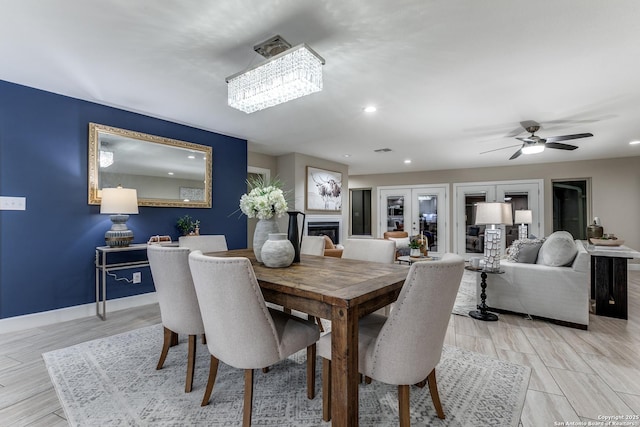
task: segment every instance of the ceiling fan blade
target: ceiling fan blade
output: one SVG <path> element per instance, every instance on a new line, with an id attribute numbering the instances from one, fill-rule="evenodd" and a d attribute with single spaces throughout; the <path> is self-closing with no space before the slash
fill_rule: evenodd
<path id="1" fill-rule="evenodd" d="M 522 154 L 522 149 L 520 149 L 514 153 L 509 159 L 510 160 L 516 159 L 518 157 Z"/>
<path id="2" fill-rule="evenodd" d="M 514 144 L 516 145 L 512 145 L 495 149 L 484 151 L 479 153 L 479 154 L 483 154 L 488 153 L 505 149 L 512 148 L 516 146 L 520 146 L 522 144 Z"/>
<path id="3" fill-rule="evenodd" d="M 552 142 L 546 142 L 545 147 L 549 148 L 567 150 L 574 150 L 578 148 L 577 146 L 567 144 Z"/>
<path id="4" fill-rule="evenodd" d="M 551 142 L 569 140 L 582 138 L 591 137 L 594 135 L 590 133 L 580 133 L 582 134 L 577 134 L 558 136 L 547 137 L 546 139 L 548 143 Z"/>

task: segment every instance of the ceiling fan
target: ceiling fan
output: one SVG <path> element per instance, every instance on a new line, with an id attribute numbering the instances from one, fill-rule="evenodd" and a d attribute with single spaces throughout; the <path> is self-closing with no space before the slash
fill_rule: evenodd
<path id="1" fill-rule="evenodd" d="M 522 146 L 508 159 L 511 160 L 518 158 L 522 154 L 533 154 L 542 152 L 546 148 L 569 150 L 574 150 L 578 148 L 577 146 L 558 142 L 561 141 L 584 138 L 593 136 L 593 133 L 584 133 L 549 137 L 543 138 L 534 134 L 541 128 L 540 124 L 534 121 L 520 122 L 524 129 L 532 135 L 525 137 L 517 137 L 517 139 L 523 142 Z M 512 146 L 497 149 L 499 150 L 509 148 Z M 489 150 L 493 151 L 497 150 Z"/>

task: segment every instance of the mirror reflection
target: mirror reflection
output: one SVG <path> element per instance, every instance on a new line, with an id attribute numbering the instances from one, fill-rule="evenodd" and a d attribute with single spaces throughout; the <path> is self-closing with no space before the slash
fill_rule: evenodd
<path id="1" fill-rule="evenodd" d="M 202 207 L 211 207 L 212 147 L 96 124 L 90 122 L 89 137 L 89 204 L 100 204 L 101 189 L 121 186 L 137 189 L 139 206 Z"/>

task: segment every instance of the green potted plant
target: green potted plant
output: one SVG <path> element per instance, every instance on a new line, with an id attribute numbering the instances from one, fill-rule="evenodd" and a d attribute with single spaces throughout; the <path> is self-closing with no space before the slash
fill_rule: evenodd
<path id="1" fill-rule="evenodd" d="M 200 221 L 192 219 L 189 215 L 186 214 L 178 219 L 176 223 L 176 227 L 180 231 L 182 235 L 186 236 L 187 235 L 199 235 L 199 227 Z"/>
<path id="2" fill-rule="evenodd" d="M 410 256 L 417 257 L 421 256 L 420 248 L 421 246 L 420 241 L 416 238 L 415 238 L 411 240 L 410 241 L 408 245 L 410 249 Z"/>

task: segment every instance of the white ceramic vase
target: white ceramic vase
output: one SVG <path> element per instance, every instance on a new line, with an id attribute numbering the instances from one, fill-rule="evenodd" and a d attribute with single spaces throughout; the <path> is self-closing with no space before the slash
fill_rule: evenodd
<path id="1" fill-rule="evenodd" d="M 272 268 L 281 268 L 290 266 L 292 264 L 295 254 L 295 250 L 291 242 L 289 241 L 286 233 L 270 233 L 268 240 L 263 244 L 261 255 L 262 261 L 265 266 Z"/>
<path id="2" fill-rule="evenodd" d="M 420 257 L 422 255 L 419 248 L 411 248 L 410 251 L 410 256 L 415 257 Z"/>
<path id="3" fill-rule="evenodd" d="M 270 234 L 279 232 L 278 226 L 274 217 L 269 219 L 261 219 L 257 222 L 254 234 L 253 241 L 253 249 L 255 257 L 258 262 L 263 262 L 261 254 L 262 248 L 264 244 L 268 239 Z"/>

